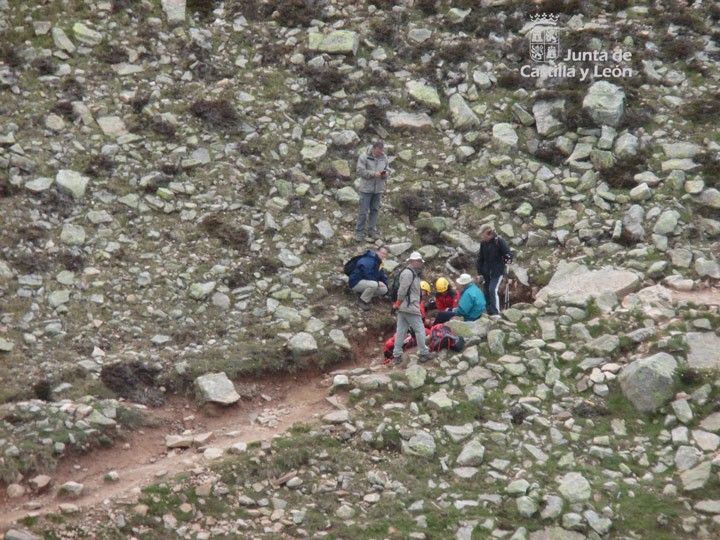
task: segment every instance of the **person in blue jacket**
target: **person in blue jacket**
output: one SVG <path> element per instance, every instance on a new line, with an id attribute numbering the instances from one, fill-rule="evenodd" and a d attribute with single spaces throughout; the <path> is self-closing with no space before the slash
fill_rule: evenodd
<path id="1" fill-rule="evenodd" d="M 484 294 L 474 282 L 469 274 L 461 274 L 456 281 L 458 288 L 461 293 L 457 308 L 451 311 L 447 311 L 439 313 L 436 319 L 435 323 L 444 323 L 456 316 L 461 317 L 466 321 L 474 321 L 480 318 L 485 311 L 486 307 L 486 303 Z"/>
<path id="2" fill-rule="evenodd" d="M 348 285 L 352 291 L 360 294 L 359 304 L 362 310 L 368 310 L 370 307 L 370 303 L 373 298 L 383 296 L 388 293 L 387 276 L 382 267 L 383 261 L 387 255 L 387 248 L 381 247 L 377 251 L 369 250 L 364 253 L 357 262 L 349 277 Z"/>

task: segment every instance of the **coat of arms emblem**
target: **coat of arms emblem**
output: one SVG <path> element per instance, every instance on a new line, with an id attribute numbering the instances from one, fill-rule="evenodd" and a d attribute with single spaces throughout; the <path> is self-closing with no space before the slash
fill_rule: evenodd
<path id="1" fill-rule="evenodd" d="M 545 62 L 554 62 L 560 58 L 560 53 L 559 30 L 557 26 L 559 16 L 552 14 L 531 15 L 531 19 L 534 24 L 529 33 L 530 39 L 530 54 L 532 61 L 540 63 Z"/>

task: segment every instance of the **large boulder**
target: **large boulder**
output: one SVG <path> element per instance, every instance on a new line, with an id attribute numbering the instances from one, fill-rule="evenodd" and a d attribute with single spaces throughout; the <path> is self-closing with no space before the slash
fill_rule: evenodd
<path id="1" fill-rule="evenodd" d="M 544 300 L 555 298 L 570 299 L 575 302 L 583 304 L 594 298 L 598 298 L 609 292 L 615 294 L 619 299 L 627 294 L 636 290 L 641 285 L 641 276 L 634 272 L 624 269 L 608 267 L 592 270 L 577 263 L 567 263 L 562 261 L 547 286 L 540 290 L 537 295 L 537 299 Z"/>
<path id="2" fill-rule="evenodd" d="M 59 190 L 68 194 L 77 199 L 82 198 L 85 193 L 87 185 L 89 180 L 78 172 L 72 170 L 62 169 L 64 170 L 59 170 L 56 176 L 56 184 Z"/>
<path id="3" fill-rule="evenodd" d="M 224 405 L 230 405 L 236 403 L 240 398 L 233 384 L 223 371 L 218 373 L 208 373 L 197 378 L 194 383 L 197 397 L 203 403 L 209 402 Z"/>
<path id="4" fill-rule="evenodd" d="M 396 129 L 421 130 L 431 128 L 433 127 L 432 119 L 425 113 L 412 113 L 400 111 L 387 111 L 386 117 L 390 126 Z"/>
<path id="5" fill-rule="evenodd" d="M 628 209 L 622 219 L 622 233 L 625 240 L 631 243 L 637 243 L 643 241 L 645 234 L 645 230 L 643 226 L 644 222 L 645 212 L 644 208 L 640 205 L 635 204 Z"/>
<path id="6" fill-rule="evenodd" d="M 652 413 L 669 401 L 674 396 L 674 376 L 677 365 L 676 360 L 667 353 L 661 352 L 654 355 L 636 360 L 624 368 L 619 377 L 620 386 L 623 393 L 631 402 L 636 409 L 642 412 Z"/>
<path id="7" fill-rule="evenodd" d="M 545 137 L 552 137 L 565 131 L 565 126 L 563 122 L 565 104 L 565 100 L 561 99 L 546 101 L 539 101 L 534 104 L 532 109 L 538 134 Z"/>
<path id="8" fill-rule="evenodd" d="M 418 102 L 432 109 L 436 109 L 440 107 L 441 103 L 439 95 L 437 91 L 434 87 L 419 81 L 407 81 L 406 86 L 409 95 Z"/>
<path id="9" fill-rule="evenodd" d="M 501 149 L 507 149 L 516 147 L 518 143 L 518 136 L 513 125 L 509 123 L 498 123 L 493 126 L 492 133 L 493 142 Z"/>
<path id="10" fill-rule="evenodd" d="M 186 9 L 186 0 L 162 0 L 162 7 L 169 23 L 179 23 L 184 22 Z"/>
<path id="11" fill-rule="evenodd" d="M 595 82 L 591 85 L 583 101 L 583 107 L 598 126 L 607 125 L 614 127 L 618 127 L 621 122 L 624 115 L 625 107 L 625 94 L 621 87 L 603 80 Z"/>
<path id="12" fill-rule="evenodd" d="M 306 354 L 316 352 L 318 349 L 317 343 L 312 334 L 305 332 L 300 332 L 291 337 L 288 343 L 288 347 L 294 354 Z"/>
<path id="13" fill-rule="evenodd" d="M 720 369 L 720 337 L 711 332 L 690 332 L 686 334 L 686 341 L 689 348 L 687 359 L 687 363 L 689 367 L 697 369 Z"/>
<path id="14" fill-rule="evenodd" d="M 479 119 L 460 94 L 456 93 L 451 96 L 449 100 L 449 104 L 452 120 L 456 128 L 461 129 L 466 129 L 479 126 L 480 122 Z"/>
<path id="15" fill-rule="evenodd" d="M 315 32 L 309 33 L 309 49 L 332 54 L 356 54 L 359 46 L 359 37 L 357 33 L 349 30 L 337 30 L 325 35 Z"/>

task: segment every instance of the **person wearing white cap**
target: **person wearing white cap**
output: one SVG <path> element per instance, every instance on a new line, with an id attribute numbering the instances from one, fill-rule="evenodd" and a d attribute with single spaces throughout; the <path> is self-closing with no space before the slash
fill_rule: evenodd
<path id="1" fill-rule="evenodd" d="M 393 305 L 393 312 L 397 312 L 397 322 L 393 355 L 393 361 L 395 365 L 400 364 L 402 357 L 402 346 L 409 329 L 413 329 L 420 353 L 420 361 L 424 362 L 430 359 L 433 355 L 429 350 L 426 344 L 426 336 L 420 308 L 421 292 L 421 271 L 424 261 L 420 253 L 415 251 L 409 255 L 406 266 L 398 276 L 397 297 Z"/>
<path id="2" fill-rule="evenodd" d="M 457 278 L 456 282 L 461 293 L 457 308 L 452 311 L 443 312 L 439 314 L 436 322 L 445 322 L 455 316 L 461 317 L 466 321 L 473 321 L 479 319 L 486 309 L 486 301 L 483 293 L 473 281 L 472 277 L 468 274 L 464 273 Z"/>

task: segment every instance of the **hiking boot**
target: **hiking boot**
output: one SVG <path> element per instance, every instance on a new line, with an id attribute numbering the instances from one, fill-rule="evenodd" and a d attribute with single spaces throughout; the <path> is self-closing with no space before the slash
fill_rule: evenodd
<path id="1" fill-rule="evenodd" d="M 490 319 L 493 320 L 497 320 L 501 319 L 501 315 L 497 314 L 492 314 L 494 315 L 490 315 Z"/>
<path id="2" fill-rule="evenodd" d="M 370 304 L 360 299 L 358 302 L 360 309 L 362 309 L 364 311 L 369 311 L 371 308 Z"/>
<path id="3" fill-rule="evenodd" d="M 396 356 L 398 357 L 393 357 L 392 362 L 393 366 L 399 366 L 402 362 L 402 356 Z"/>
<path id="4" fill-rule="evenodd" d="M 425 363 L 435 358 L 436 357 L 436 353 L 432 352 L 430 352 L 426 354 L 420 354 L 418 357 L 418 362 L 423 363 Z"/>
<path id="5" fill-rule="evenodd" d="M 375 240 L 381 239 L 381 235 L 378 231 L 374 231 L 368 234 L 369 238 L 373 241 L 377 241 Z"/>
<path id="6" fill-rule="evenodd" d="M 355 241 L 358 242 L 363 242 L 365 239 L 364 235 L 362 233 L 358 233 L 356 232 L 354 236 Z"/>

